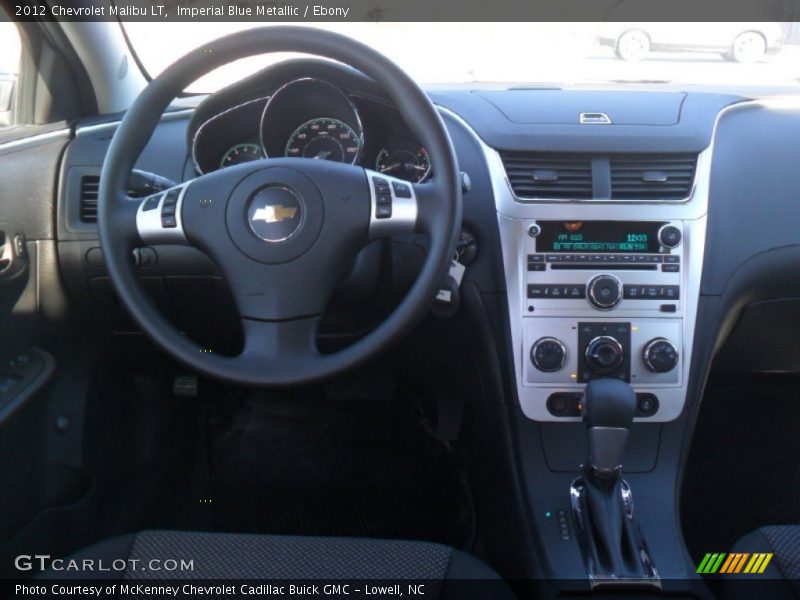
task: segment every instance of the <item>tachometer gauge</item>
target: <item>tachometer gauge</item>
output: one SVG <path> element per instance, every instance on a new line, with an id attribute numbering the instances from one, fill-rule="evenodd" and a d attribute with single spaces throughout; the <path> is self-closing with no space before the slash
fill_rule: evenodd
<path id="1" fill-rule="evenodd" d="M 428 177 L 431 169 L 429 158 L 425 149 L 421 148 L 416 152 L 407 149 L 391 150 L 384 148 L 379 151 L 376 160 L 376 171 L 412 182 L 416 183 L 421 181 Z"/>
<path id="2" fill-rule="evenodd" d="M 226 151 L 220 162 L 220 169 L 234 165 L 261 159 L 265 157 L 262 148 L 258 144 L 248 143 L 244 143 L 235 145 Z"/>
<path id="3" fill-rule="evenodd" d="M 321 159 L 352 164 L 356 162 L 361 148 L 361 139 L 351 126 L 337 119 L 329 118 L 316 118 L 300 125 L 291 135 L 286 146 L 285 157 L 300 157 L 316 159 Z"/>

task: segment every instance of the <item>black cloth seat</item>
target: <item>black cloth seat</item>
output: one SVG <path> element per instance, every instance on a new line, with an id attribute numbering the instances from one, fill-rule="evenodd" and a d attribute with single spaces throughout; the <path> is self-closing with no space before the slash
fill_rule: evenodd
<path id="1" fill-rule="evenodd" d="M 772 553 L 773 555 L 763 574 L 750 575 L 734 574 L 725 577 L 723 598 L 737 599 L 742 598 L 752 598 L 755 593 L 771 599 L 785 599 L 800 598 L 800 525 L 796 526 L 768 526 L 762 527 L 740 538 L 731 549 L 731 553 Z"/>
<path id="2" fill-rule="evenodd" d="M 132 581 L 189 579 L 290 580 L 332 580 L 336 579 L 395 580 L 426 580 L 426 598 L 515 598 L 510 590 L 493 570 L 475 557 L 447 546 L 427 542 L 357 538 L 337 538 L 170 531 L 145 531 L 108 539 L 82 550 L 68 559 L 75 559 L 80 565 L 84 559 L 102 560 L 106 567 L 121 559 L 128 561 L 125 568 L 106 571 L 51 571 L 41 574 L 43 578 L 123 579 Z M 166 559 L 192 561 L 192 568 L 183 570 L 153 570 L 147 567 L 153 560 L 166 567 Z"/>

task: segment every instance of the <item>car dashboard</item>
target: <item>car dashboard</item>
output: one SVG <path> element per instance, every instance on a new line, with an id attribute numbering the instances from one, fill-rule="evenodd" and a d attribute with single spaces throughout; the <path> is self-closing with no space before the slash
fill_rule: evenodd
<path id="1" fill-rule="evenodd" d="M 752 98 L 724 91 L 687 91 L 672 89 L 553 89 L 474 87 L 429 92 L 451 134 L 461 168 L 471 183 L 464 193 L 462 237 L 473 248 L 461 287 L 487 299 L 503 298 L 492 318 L 516 402 L 525 416 L 539 422 L 579 422 L 581 388 L 593 378 L 613 376 L 631 383 L 638 395 L 637 421 L 660 423 L 676 420 L 691 401 L 693 385 L 704 376 L 721 323 L 702 319 L 704 298 L 726 294 L 728 283 L 755 254 L 796 245 L 798 213 L 790 210 L 800 184 L 789 157 L 797 154 L 800 113 L 793 101 Z M 372 81 L 348 67 L 321 60 L 299 59 L 277 64 L 239 83 L 166 113 L 136 167 L 179 181 L 245 161 L 281 156 L 349 162 L 416 183 L 432 176 L 426 153 L 390 101 Z M 66 281 L 84 304 L 114 306 L 113 292 L 106 277 L 96 233 L 96 189 L 102 158 L 118 121 L 80 124 L 63 160 L 59 205 L 59 257 Z M 213 264 L 197 250 L 156 246 L 140 253 L 140 275 L 158 303 L 186 330 L 203 337 L 215 326 L 218 336 L 234 338 L 235 319 L 209 324 L 193 298 L 207 296 L 222 316 L 233 309 Z M 365 314 L 378 320 L 411 284 L 425 250 L 425 241 L 413 236 L 380 248 L 376 243 L 359 257 L 334 306 L 347 308 L 351 315 L 334 323 L 355 332 L 370 328 Z M 387 260 L 393 265 L 388 283 L 379 273 Z M 116 330 L 136 329 L 121 318 L 111 325 Z M 374 298 L 389 298 L 379 309 Z"/>

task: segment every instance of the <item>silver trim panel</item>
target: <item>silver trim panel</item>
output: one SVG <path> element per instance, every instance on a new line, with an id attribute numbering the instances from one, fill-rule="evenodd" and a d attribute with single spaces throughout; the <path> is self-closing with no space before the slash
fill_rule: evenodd
<path id="1" fill-rule="evenodd" d="M 29 146 L 33 146 L 63 137 L 69 137 L 71 133 L 71 129 L 65 128 L 67 129 L 62 129 L 34 135 L 7 142 L 0 144 L 0 153 L 10 150 Z"/>
<path id="2" fill-rule="evenodd" d="M 182 215 L 182 205 L 186 191 L 192 182 L 191 181 L 142 199 L 137 210 L 136 219 L 137 230 L 142 241 L 148 245 L 189 245 L 183 228 Z M 161 214 L 165 196 L 170 190 L 180 189 L 175 211 L 176 227 L 172 228 L 162 227 Z M 149 199 L 160 194 L 161 198 L 156 208 L 145 211 L 144 206 Z"/>
<path id="3" fill-rule="evenodd" d="M 584 386 L 571 377 L 565 381 L 563 373 L 546 374 L 535 370 L 528 357 L 531 344 L 540 337 L 551 335 L 566 342 L 571 359 L 567 361 L 567 376 L 574 375 L 575 352 L 571 352 L 568 337 L 579 321 L 630 322 L 632 326 L 632 376 L 636 374 L 631 383 L 635 391 L 655 393 L 659 400 L 659 411 L 653 416 L 636 421 L 665 422 L 677 419 L 685 405 L 692 354 L 704 256 L 712 153 L 720 120 L 726 114 L 758 103 L 743 101 L 726 107 L 717 114 L 709 146 L 699 154 L 692 194 L 685 202 L 619 201 L 522 200 L 514 196 L 498 151 L 488 146 L 464 119 L 446 108 L 439 108 L 459 122 L 474 138 L 482 150 L 488 167 L 494 196 L 503 255 L 517 394 L 523 413 L 530 419 L 542 421 L 579 421 L 579 417 L 554 417 L 546 408 L 547 399 L 552 393 L 580 391 Z M 528 311 L 527 286 L 527 254 L 535 252 L 535 239 L 528 235 L 528 226 L 545 219 L 565 221 L 583 221 L 596 220 L 676 222 L 682 229 L 683 239 L 675 254 L 680 255 L 680 273 L 658 273 L 658 277 L 669 276 L 668 283 L 680 285 L 680 296 L 675 313 L 662 313 L 658 310 L 660 302 L 653 300 L 623 301 L 613 311 L 600 313 L 589 308 L 585 300 L 553 300 L 537 305 L 532 313 Z M 641 360 L 640 348 L 652 337 L 666 337 L 677 347 L 680 359 L 677 367 L 667 374 L 650 373 Z M 600 273 L 612 273 L 626 283 L 626 277 L 638 271 L 618 271 L 598 265 L 580 273 L 587 278 Z M 547 270 L 562 277 L 561 272 Z"/>
<path id="4" fill-rule="evenodd" d="M 418 215 L 418 207 L 415 188 L 412 183 L 367 169 L 365 169 L 370 191 L 370 216 L 369 235 L 370 239 L 395 235 L 411 234 L 415 231 Z M 385 180 L 389 183 L 392 197 L 392 213 L 390 218 L 376 218 L 377 199 L 374 179 L 375 177 Z M 411 198 L 406 198 L 397 197 L 392 184 L 396 182 L 410 188 Z"/>

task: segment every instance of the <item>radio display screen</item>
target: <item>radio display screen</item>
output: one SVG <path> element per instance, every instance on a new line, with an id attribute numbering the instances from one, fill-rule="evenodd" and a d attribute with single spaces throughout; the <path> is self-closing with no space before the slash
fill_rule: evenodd
<path id="1" fill-rule="evenodd" d="M 665 224 L 661 222 L 581 221 L 537 221 L 541 228 L 541 232 L 536 241 L 537 252 L 570 253 L 657 253 L 661 250 L 657 231 Z"/>

